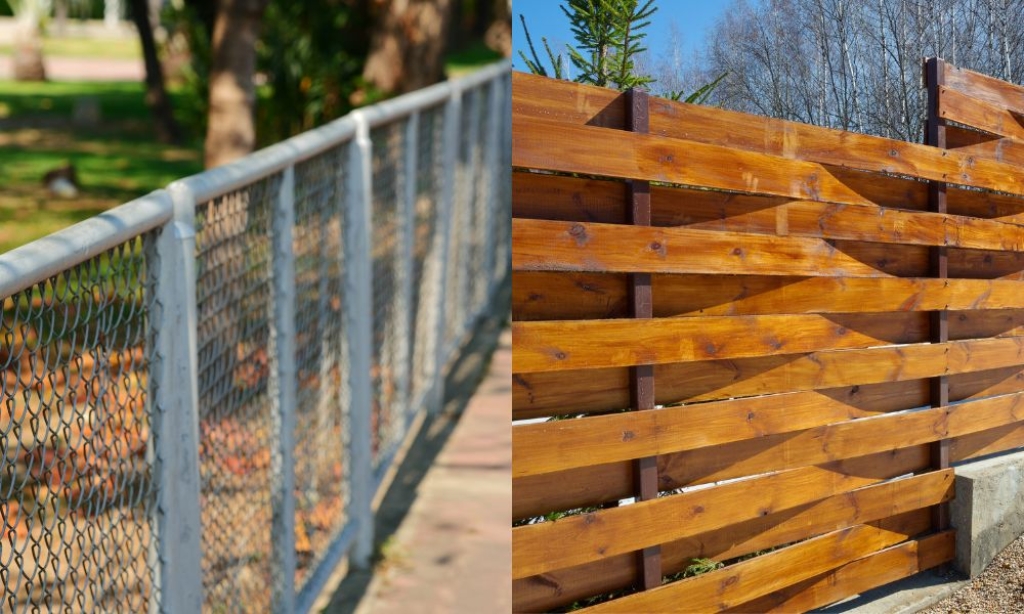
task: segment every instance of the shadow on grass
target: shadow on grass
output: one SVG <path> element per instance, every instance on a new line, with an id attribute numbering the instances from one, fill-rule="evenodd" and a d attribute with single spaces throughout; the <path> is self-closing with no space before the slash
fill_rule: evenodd
<path id="1" fill-rule="evenodd" d="M 459 422 L 467 405 L 487 372 L 491 356 L 498 345 L 499 337 L 507 325 L 508 311 L 504 306 L 511 305 L 511 283 L 506 279 L 494 304 L 499 306 L 498 310 L 480 322 L 465 350 L 453 366 L 445 382 L 445 399 L 443 412 L 426 418 L 397 471 L 375 516 L 375 557 L 373 569 L 365 570 L 350 568 L 346 576 L 336 588 L 328 605 L 321 611 L 325 614 L 353 614 L 357 610 L 369 587 L 383 560 L 391 540 L 416 500 L 420 485 Z"/>

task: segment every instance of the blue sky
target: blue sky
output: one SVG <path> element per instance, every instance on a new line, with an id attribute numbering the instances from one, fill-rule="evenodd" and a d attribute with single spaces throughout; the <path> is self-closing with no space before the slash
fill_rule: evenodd
<path id="1" fill-rule="evenodd" d="M 666 53 L 670 42 L 671 23 L 675 25 L 682 39 L 685 57 L 690 57 L 692 50 L 701 45 L 706 31 L 715 24 L 719 17 L 731 4 L 731 0 L 655 0 L 654 6 L 658 8 L 647 31 L 646 45 L 652 57 L 657 58 Z M 546 61 L 540 39 L 546 36 L 556 54 L 564 50 L 565 44 L 573 42 L 567 18 L 559 8 L 565 2 L 561 0 L 513 0 L 513 67 L 517 70 L 527 70 L 518 53 L 521 48 L 529 55 L 519 15 L 524 15 L 538 53 Z"/>

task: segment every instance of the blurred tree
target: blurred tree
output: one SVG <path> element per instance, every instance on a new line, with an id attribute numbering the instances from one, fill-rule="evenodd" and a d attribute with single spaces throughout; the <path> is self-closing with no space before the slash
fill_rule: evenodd
<path id="1" fill-rule="evenodd" d="M 182 136 L 180 128 L 174 116 L 171 104 L 166 89 L 163 69 L 158 54 L 153 29 L 153 20 L 150 12 L 151 4 L 148 0 L 131 0 L 131 14 L 139 35 L 144 57 L 145 69 L 146 101 L 153 115 L 158 139 L 165 143 L 180 143 Z"/>
<path id="2" fill-rule="evenodd" d="M 211 62 L 209 74 L 209 107 L 206 137 L 204 147 L 204 160 L 207 168 L 216 167 L 248 154 L 253 150 L 256 140 L 254 119 L 256 48 L 264 13 L 270 0 L 218 0 L 211 42 Z"/>
<path id="3" fill-rule="evenodd" d="M 318 2 L 271 2 L 266 15 L 266 24 L 258 55 L 258 70 L 266 76 L 266 83 L 260 90 L 257 118 L 258 143 L 265 144 L 275 142 L 344 115 L 357 103 L 377 100 L 381 94 L 366 85 L 361 76 L 368 40 L 368 15 L 350 0 L 322 0 Z"/>
<path id="4" fill-rule="evenodd" d="M 43 57 L 41 22 L 43 15 L 41 0 L 5 0 L 17 20 L 13 52 L 13 75 L 16 81 L 42 81 L 46 79 L 46 72 Z"/>
<path id="5" fill-rule="evenodd" d="M 381 90 L 396 94 L 412 91 L 440 81 L 444 78 L 444 58 L 448 31 L 452 15 L 452 0 L 375 0 L 370 7 L 372 23 L 370 46 L 362 76 L 370 84 Z"/>

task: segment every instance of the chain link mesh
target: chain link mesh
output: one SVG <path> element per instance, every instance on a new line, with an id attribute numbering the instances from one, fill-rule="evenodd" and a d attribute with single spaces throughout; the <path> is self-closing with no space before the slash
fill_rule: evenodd
<path id="1" fill-rule="evenodd" d="M 148 326 L 146 260 L 142 247 L 155 237 L 151 233 L 131 240 L 3 300 L 3 315 L 0 324 L 0 364 L 4 368 L 0 399 L 0 575 L 3 595 L 0 610 L 8 612 L 49 611 L 141 611 L 147 609 L 154 592 L 154 569 L 150 560 L 155 485 L 152 479 L 152 449 L 146 403 Z"/>
<path id="2" fill-rule="evenodd" d="M 271 560 L 271 469 L 274 443 L 272 404 L 268 390 L 270 366 L 270 324 L 272 313 L 271 254 L 271 206 L 281 178 L 276 175 L 196 207 L 197 329 L 199 392 L 202 561 L 205 606 L 214 611 L 268 611 L 274 582 Z"/>
<path id="3" fill-rule="evenodd" d="M 295 229 L 294 233 L 297 350 L 296 363 L 298 376 L 295 445 L 295 465 L 297 589 L 301 590 L 309 572 L 317 567 L 330 543 L 340 535 L 346 521 L 345 509 L 349 498 L 348 419 L 348 383 L 344 374 L 347 367 L 343 350 L 342 207 L 345 201 L 343 174 L 347 161 L 346 148 L 340 147 L 298 165 L 295 170 Z"/>
<path id="4" fill-rule="evenodd" d="M 416 198 L 414 208 L 414 243 L 412 303 L 415 314 L 410 338 L 414 344 L 410 354 L 411 398 L 416 407 L 420 405 L 433 377 L 436 363 L 436 334 L 434 323 L 442 289 L 434 283 L 440 272 L 441 261 L 437 256 L 441 238 L 437 216 L 443 176 L 444 106 L 438 106 L 420 111 L 417 139 L 416 170 Z"/>
<path id="5" fill-rule="evenodd" d="M 486 167 L 485 149 L 490 146 L 491 135 L 488 129 L 488 123 L 491 110 L 491 88 L 486 85 L 474 90 L 478 99 L 469 121 L 475 123 L 475 138 L 469 145 L 469 162 L 472 174 L 467 179 L 471 184 L 471 199 L 469 203 L 469 219 L 465 228 L 459 233 L 467 242 L 468 258 L 462 262 L 466 268 L 467 282 L 465 298 L 467 312 L 461 324 L 463 333 L 474 324 L 468 319 L 477 317 L 485 306 L 490 279 L 489 265 L 493 258 L 493 246 L 488 244 L 489 234 L 492 181 L 496 175 Z"/>
<path id="6" fill-rule="evenodd" d="M 402 200 L 407 173 L 404 167 L 404 135 L 407 119 L 371 129 L 372 153 L 372 236 L 371 243 L 374 324 L 372 364 L 373 408 L 372 416 L 374 467 L 378 468 L 384 459 L 397 448 L 403 433 L 406 401 L 402 396 L 408 352 L 409 307 L 397 303 L 404 280 L 401 259 L 405 231 L 403 227 Z"/>

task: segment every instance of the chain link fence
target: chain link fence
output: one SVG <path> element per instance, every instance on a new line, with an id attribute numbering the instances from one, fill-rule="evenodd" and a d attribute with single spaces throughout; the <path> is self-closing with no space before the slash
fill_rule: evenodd
<path id="1" fill-rule="evenodd" d="M 151 435 L 146 408 L 148 378 L 147 279 L 144 247 L 152 238 L 144 234 L 4 298 L 0 327 L 0 364 L 3 368 L 0 402 L 0 576 L 4 592 L 0 610 L 11 612 L 46 610 L 131 611 L 146 609 L 154 591 L 153 565 L 149 558 L 154 493 Z"/>
<path id="2" fill-rule="evenodd" d="M 366 109 L 231 164 L 190 178 L 0 257 L 0 364 L 4 369 L 0 399 L 0 611 L 308 611 L 343 556 L 358 566 L 370 563 L 373 536 L 372 500 L 418 417 L 439 408 L 446 369 L 483 313 L 508 306 L 491 304 L 510 269 L 508 164 L 511 140 L 509 63 L 504 62 L 459 81 L 441 84 Z"/>

